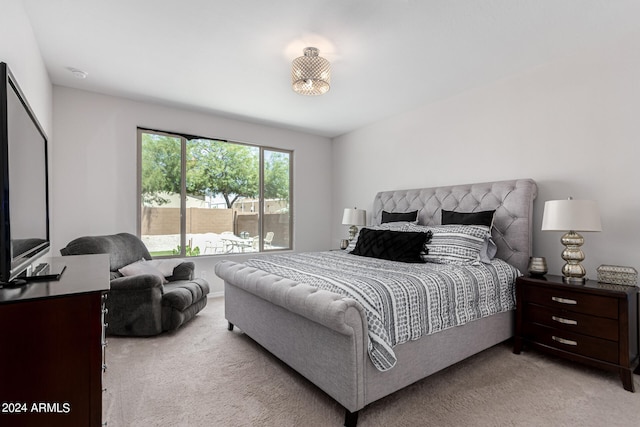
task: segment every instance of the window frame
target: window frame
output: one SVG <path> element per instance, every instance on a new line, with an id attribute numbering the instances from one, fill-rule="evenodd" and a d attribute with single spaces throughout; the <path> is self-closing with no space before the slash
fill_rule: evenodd
<path id="1" fill-rule="evenodd" d="M 137 210 L 137 236 L 142 238 L 142 134 L 149 133 L 175 138 L 180 138 L 180 165 L 181 169 L 180 178 L 180 254 L 153 257 L 156 258 L 196 258 L 204 256 L 218 256 L 231 254 L 200 254 L 196 256 L 186 256 L 187 234 L 186 230 L 187 210 L 186 204 L 187 192 L 186 184 L 187 180 L 187 141 L 193 139 L 203 139 L 258 148 L 259 162 L 259 182 L 258 205 L 259 212 L 258 229 L 258 251 L 248 253 L 266 253 L 286 251 L 292 251 L 294 246 L 294 214 L 293 203 L 294 195 L 293 186 L 294 150 L 210 137 L 204 136 L 198 136 L 177 132 L 173 132 L 141 127 L 137 127 L 137 173 L 136 188 Z M 289 234 L 288 247 L 264 250 L 264 228 L 265 214 L 264 210 L 265 204 L 264 196 L 265 190 L 265 151 L 289 154 L 289 200 L 288 204 L 289 214 L 288 228 Z"/>

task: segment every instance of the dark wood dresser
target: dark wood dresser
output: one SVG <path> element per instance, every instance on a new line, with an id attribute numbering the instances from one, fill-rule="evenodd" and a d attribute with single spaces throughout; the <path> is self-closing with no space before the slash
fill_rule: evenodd
<path id="1" fill-rule="evenodd" d="M 105 325 L 105 312 L 104 303 L 109 287 L 109 255 L 87 255 L 53 258 L 52 262 L 62 263 L 67 266 L 59 281 L 35 282 L 16 288 L 0 288 L 0 426 L 102 426 L 102 375 L 104 367 Z"/>
<path id="2" fill-rule="evenodd" d="M 606 284 L 588 280 L 585 284 L 570 284 L 564 283 L 561 276 L 548 275 L 542 278 L 526 277 L 518 278 L 516 284 L 516 333 L 513 352 L 519 354 L 524 344 L 528 344 L 537 349 L 574 361 L 588 364 L 596 367 L 618 372 L 626 390 L 634 392 L 633 369 L 638 366 L 638 287 Z"/>

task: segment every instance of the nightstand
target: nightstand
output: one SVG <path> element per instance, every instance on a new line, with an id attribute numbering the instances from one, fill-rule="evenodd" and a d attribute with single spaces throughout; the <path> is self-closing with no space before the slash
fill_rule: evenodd
<path id="1" fill-rule="evenodd" d="M 513 353 L 519 354 L 524 344 L 563 358 L 619 373 L 624 388 L 634 393 L 633 368 L 638 375 L 640 371 L 638 353 L 638 287 L 607 284 L 589 280 L 584 284 L 568 284 L 563 282 L 561 276 L 548 275 L 542 278 L 526 277 L 519 277 L 516 282 L 516 331 Z"/>

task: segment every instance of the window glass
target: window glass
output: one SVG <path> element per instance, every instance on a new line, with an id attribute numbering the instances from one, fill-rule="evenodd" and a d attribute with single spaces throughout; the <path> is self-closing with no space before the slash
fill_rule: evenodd
<path id="1" fill-rule="evenodd" d="M 290 247 L 290 155 L 286 152 L 264 150 L 264 241 L 263 250 L 269 250 Z"/>
<path id="2" fill-rule="evenodd" d="M 139 130 L 140 152 L 140 198 L 141 202 L 140 233 L 152 256 L 193 256 L 251 252 L 266 250 L 291 249 L 290 193 L 291 181 L 291 152 L 219 140 L 173 135 L 155 131 Z"/>
<path id="3" fill-rule="evenodd" d="M 180 201 L 181 187 L 181 138 L 158 134 L 144 133 L 141 136 L 140 174 L 141 236 L 152 256 L 169 256 L 180 251 L 181 239 L 181 205 Z"/>

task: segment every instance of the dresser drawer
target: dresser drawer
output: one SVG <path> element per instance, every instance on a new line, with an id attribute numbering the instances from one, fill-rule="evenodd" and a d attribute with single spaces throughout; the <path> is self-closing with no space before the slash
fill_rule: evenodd
<path id="1" fill-rule="evenodd" d="M 525 305 L 525 315 L 529 322 L 537 323 L 561 330 L 568 331 L 612 341 L 619 341 L 619 335 L 618 321 L 614 319 L 592 316 L 575 312 L 531 304 Z"/>
<path id="2" fill-rule="evenodd" d="M 564 289 L 552 289 L 544 287 L 532 286 L 527 286 L 524 290 L 524 295 L 525 301 L 549 307 L 567 310 L 575 312 L 613 319 L 618 319 L 618 299 L 609 297 L 579 292 L 575 292 Z"/>
<path id="3" fill-rule="evenodd" d="M 570 360 L 587 364 L 618 373 L 625 391 L 635 392 L 633 373 L 640 374 L 640 365 L 638 365 L 639 336 L 638 321 L 638 288 L 629 286 L 612 286 L 589 280 L 582 284 L 574 284 L 566 283 L 562 276 L 548 275 L 544 277 L 519 277 L 516 281 L 516 322 L 513 353 L 519 354 L 525 344 L 531 344 L 537 349 Z"/>
<path id="4" fill-rule="evenodd" d="M 588 336 L 532 323 L 524 326 L 524 334 L 527 339 L 555 348 L 603 361 L 609 362 L 615 364 L 619 363 L 618 348 L 618 343 L 616 342 Z"/>

